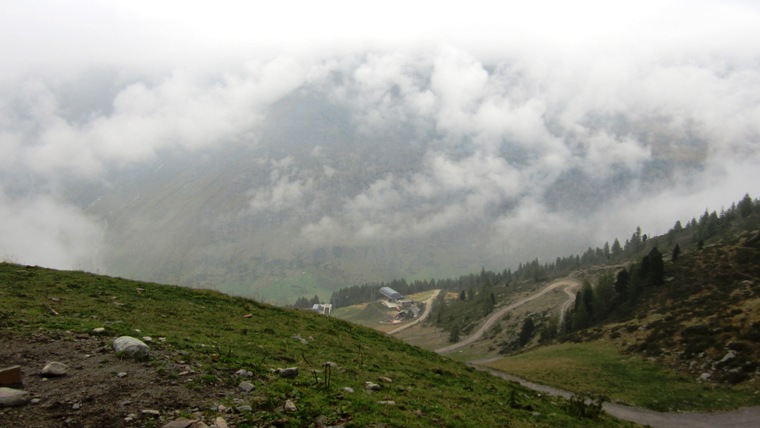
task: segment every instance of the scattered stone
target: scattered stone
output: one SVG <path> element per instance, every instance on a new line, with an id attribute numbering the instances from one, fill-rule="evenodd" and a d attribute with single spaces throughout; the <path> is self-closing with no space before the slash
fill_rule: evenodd
<path id="1" fill-rule="evenodd" d="M 113 341 L 113 347 L 116 352 L 137 359 L 146 359 L 149 355 L 149 347 L 143 342 L 133 337 L 127 336 L 121 336 Z"/>
<path id="2" fill-rule="evenodd" d="M 44 366 L 41 372 L 42 376 L 49 377 L 57 377 L 66 375 L 69 368 L 67 365 L 59 362 L 50 362 Z"/>
<path id="3" fill-rule="evenodd" d="M 99 328 L 94 328 L 92 331 L 92 333 L 97 334 L 102 334 L 106 332 L 106 329 L 102 327 L 97 327 Z"/>
<path id="4" fill-rule="evenodd" d="M 296 334 L 290 337 L 301 342 L 302 344 L 307 345 L 308 345 L 308 341 L 300 336 L 300 334 Z"/>
<path id="5" fill-rule="evenodd" d="M 278 369 L 277 371 L 280 377 L 283 378 L 296 378 L 298 375 L 298 367 L 290 367 L 288 368 L 282 369 Z"/>
<path id="6" fill-rule="evenodd" d="M 129 413 L 124 419 L 124 421 L 128 423 L 134 421 L 136 418 L 137 420 L 137 415 L 133 413 Z"/>
<path id="7" fill-rule="evenodd" d="M 250 313 L 243 315 L 243 318 L 252 318 L 252 314 Z"/>
<path id="8" fill-rule="evenodd" d="M 189 428 L 209 428 L 209 426 L 202 421 L 198 420 L 200 421 L 194 422 L 196 423 L 191 424 Z"/>
<path id="9" fill-rule="evenodd" d="M 141 413 L 143 416 L 158 417 L 160 416 L 160 411 L 152 409 L 143 409 L 142 408 Z"/>
<path id="10" fill-rule="evenodd" d="M 253 373 L 244 369 L 239 369 L 235 374 L 238 376 L 245 377 L 249 377 L 249 378 L 253 376 Z"/>
<path id="11" fill-rule="evenodd" d="M 342 389 L 342 390 L 348 393 L 354 393 L 354 389 L 350 387 L 345 387 L 343 388 Z"/>
<path id="12" fill-rule="evenodd" d="M 703 373 L 699 376 L 698 380 L 704 382 L 708 380 L 711 376 L 713 374 L 706 372 L 704 373 Z"/>
<path id="13" fill-rule="evenodd" d="M 30 403 L 33 404 L 37 404 L 42 400 L 38 398 L 34 398 L 30 400 Z"/>
<path id="14" fill-rule="evenodd" d="M 143 342 L 151 342 L 153 341 L 152 337 L 147 336 L 143 336 L 142 339 Z"/>
<path id="15" fill-rule="evenodd" d="M 75 410 L 79 410 L 81 408 L 81 404 L 79 403 L 75 403 L 72 405 L 72 409 Z"/>
<path id="16" fill-rule="evenodd" d="M 237 406 L 236 409 L 239 412 L 250 412 L 252 411 L 252 407 L 249 405 L 240 405 L 242 406 Z"/>
<path id="17" fill-rule="evenodd" d="M 188 428 L 192 426 L 200 420 L 195 419 L 179 418 L 175 420 L 167 423 L 162 426 L 162 428 Z"/>
<path id="18" fill-rule="evenodd" d="M 238 385 L 238 389 L 245 392 L 249 392 L 256 388 L 255 387 L 255 386 L 249 382 L 245 381 L 243 381 Z"/>
<path id="19" fill-rule="evenodd" d="M 297 411 L 297 407 L 296 406 L 292 400 L 286 400 L 284 407 L 284 410 L 287 412 L 295 412 Z"/>
<path id="20" fill-rule="evenodd" d="M 117 375 L 117 377 L 122 378 L 126 377 L 128 374 L 125 372 L 119 372 Z"/>
<path id="21" fill-rule="evenodd" d="M 392 383 L 392 379 L 391 379 L 387 377 L 379 377 L 378 380 L 385 383 Z"/>
<path id="22" fill-rule="evenodd" d="M 395 401 L 391 400 L 380 400 L 382 401 L 378 401 L 378 404 L 384 405 L 395 406 Z"/>
<path id="23" fill-rule="evenodd" d="M 727 362 L 735 358 L 736 356 L 736 354 L 732 349 L 725 354 L 723 358 L 716 363 L 717 364 L 719 365 Z"/>
<path id="24" fill-rule="evenodd" d="M 23 405 L 29 402 L 29 393 L 25 391 L 11 388 L 4 387 L 0 387 L 0 408 L 4 407 L 8 407 L 17 406 Z"/>
<path id="25" fill-rule="evenodd" d="M 378 391 L 382 389 L 382 387 L 381 386 L 370 381 L 368 381 L 364 383 L 365 390 L 372 391 Z"/>
<path id="26" fill-rule="evenodd" d="M 217 428 L 229 428 L 229 427 L 226 421 L 221 417 L 216 417 L 214 424 L 216 427 Z"/>
<path id="27" fill-rule="evenodd" d="M 10 387 L 17 386 L 21 386 L 23 382 L 21 367 L 17 365 L 0 369 L 0 386 L 6 386 Z"/>

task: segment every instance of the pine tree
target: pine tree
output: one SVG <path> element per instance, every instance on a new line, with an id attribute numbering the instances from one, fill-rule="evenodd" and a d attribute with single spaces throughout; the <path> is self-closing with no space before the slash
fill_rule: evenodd
<path id="1" fill-rule="evenodd" d="M 677 261 L 681 251 L 680 248 L 679 244 L 676 244 L 676 245 L 673 250 L 672 255 L 672 260 L 673 262 Z"/>

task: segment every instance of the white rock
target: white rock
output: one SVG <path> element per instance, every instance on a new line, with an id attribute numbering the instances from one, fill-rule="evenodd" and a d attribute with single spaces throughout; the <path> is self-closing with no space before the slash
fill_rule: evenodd
<path id="1" fill-rule="evenodd" d="M 98 327 L 93 329 L 92 332 L 96 334 L 100 334 L 105 333 L 106 329 L 102 327 Z"/>
<path id="2" fill-rule="evenodd" d="M 149 347 L 143 342 L 133 337 L 127 336 L 123 336 L 114 340 L 113 345 L 114 350 L 117 352 L 133 358 L 142 359 L 147 358 L 149 354 Z"/>
<path id="3" fill-rule="evenodd" d="M 29 393 L 25 391 L 12 388 L 0 387 L 0 408 L 5 407 L 18 406 L 26 404 L 29 400 Z"/>
<path id="4" fill-rule="evenodd" d="M 44 366 L 41 372 L 42 375 L 51 377 L 56 376 L 65 376 L 69 368 L 67 365 L 59 362 L 50 362 Z"/>
<path id="5" fill-rule="evenodd" d="M 287 412 L 293 412 L 297 411 L 297 408 L 293 401 L 289 400 L 286 400 L 284 407 L 284 410 Z"/>
<path id="6" fill-rule="evenodd" d="M 250 382 L 244 381 L 238 385 L 238 389 L 245 392 L 249 392 L 256 388 Z"/>

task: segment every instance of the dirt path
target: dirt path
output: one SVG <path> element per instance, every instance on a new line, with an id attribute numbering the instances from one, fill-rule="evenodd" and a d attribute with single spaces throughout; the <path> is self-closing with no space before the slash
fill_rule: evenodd
<path id="1" fill-rule="evenodd" d="M 416 320 L 397 328 L 386 333 L 386 334 L 391 335 L 398 333 L 406 329 L 422 322 L 428 317 L 431 312 L 432 306 L 434 300 L 439 294 L 441 290 L 435 290 L 433 294 L 425 301 L 425 305 L 426 305 L 424 313 Z"/>
<path id="2" fill-rule="evenodd" d="M 575 292 L 578 287 L 578 284 L 573 284 L 566 287 L 564 291 L 569 297 L 567 301 L 562 305 L 560 312 L 559 325 L 559 329 L 563 324 L 564 318 L 570 305 L 574 303 L 576 299 L 576 295 Z"/>
<path id="3" fill-rule="evenodd" d="M 445 353 L 467 346 L 480 339 L 488 329 L 492 327 L 496 322 L 510 311 L 524 304 L 542 296 L 555 289 L 564 285 L 568 288 L 578 286 L 580 286 L 580 282 L 572 279 L 565 278 L 554 282 L 538 292 L 516 302 L 502 308 L 490 315 L 485 322 L 476 332 L 457 343 L 435 350 L 439 354 Z"/>
<path id="4" fill-rule="evenodd" d="M 667 413 L 613 403 L 604 403 L 603 408 L 609 414 L 617 418 L 654 428 L 712 428 L 716 427 L 753 428 L 760 426 L 760 406 L 741 408 L 733 411 L 712 413 L 696 412 Z M 507 380 L 519 383 L 528 388 L 547 394 L 567 398 L 571 397 L 573 393 L 556 388 L 531 382 L 513 375 L 478 365 L 495 360 L 489 359 L 470 363 L 471 366 Z"/>

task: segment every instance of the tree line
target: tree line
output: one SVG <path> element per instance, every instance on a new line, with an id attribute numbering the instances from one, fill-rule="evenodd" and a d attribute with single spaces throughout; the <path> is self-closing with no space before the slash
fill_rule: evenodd
<path id="1" fill-rule="evenodd" d="M 563 257 L 558 257 L 552 262 L 541 263 L 537 258 L 529 262 L 519 263 L 516 269 L 509 268 L 498 271 L 482 269 L 479 274 L 472 273 L 453 278 L 407 281 L 403 279 L 395 279 L 388 282 L 377 282 L 360 284 L 342 288 L 333 292 L 329 301 L 336 308 L 367 302 L 379 298 L 377 290 L 382 287 L 389 287 L 405 295 L 435 289 L 474 293 L 485 286 L 507 286 L 516 282 L 536 283 L 564 276 L 576 270 L 601 265 L 639 258 L 658 246 L 672 245 L 678 233 L 687 232 L 692 236 L 692 243 L 698 246 L 703 245 L 704 241 L 726 230 L 734 220 L 748 217 L 752 213 L 760 210 L 760 202 L 745 194 L 744 198 L 727 209 L 721 209 L 720 213 L 706 210 L 699 218 L 693 218 L 684 225 L 678 220 L 665 236 L 651 238 L 638 226 L 630 237 L 622 242 L 616 237 L 611 244 L 607 242 L 601 247 L 594 248 L 590 247 L 581 254 L 573 254 Z M 300 297 L 297 302 L 305 303 L 306 298 Z"/>

